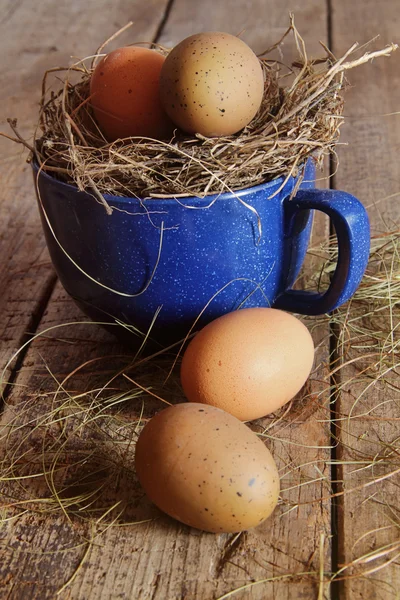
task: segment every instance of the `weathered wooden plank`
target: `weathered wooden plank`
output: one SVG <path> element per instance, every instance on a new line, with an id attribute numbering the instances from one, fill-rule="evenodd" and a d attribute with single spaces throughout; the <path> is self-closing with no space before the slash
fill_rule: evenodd
<path id="1" fill-rule="evenodd" d="M 167 6 L 167 0 L 151 0 L 147 2 L 120 0 L 113 2 L 89 0 L 84 6 L 78 1 L 56 3 L 46 0 L 35 5 L 11 0 L 0 0 L 1 51 L 0 72 L 1 83 L 0 96 L 1 114 L 0 131 L 13 135 L 5 119 L 18 117 L 19 132 L 30 140 L 37 121 L 42 76 L 46 69 L 56 66 L 68 66 L 73 55 L 83 57 L 92 54 L 98 45 L 132 18 L 135 22 L 130 30 L 121 35 L 120 42 L 125 43 L 135 40 L 151 41 L 155 37 Z M 0 136 L 0 209 L 1 213 L 0 244 L 0 360 L 1 366 L 25 339 L 26 332 L 34 331 L 42 315 L 55 281 L 54 274 L 44 242 L 31 180 L 30 169 L 24 162 L 25 151 Z"/>
<path id="2" fill-rule="evenodd" d="M 290 414 L 283 417 L 268 429 L 269 442 L 282 474 L 283 502 L 271 520 L 255 530 L 246 533 L 233 545 L 233 536 L 216 536 L 188 529 L 157 513 L 141 497 L 135 481 L 125 482 L 133 499 L 129 514 L 132 521 L 157 515 L 157 520 L 133 526 L 111 527 L 88 549 L 85 539 L 92 534 L 85 525 L 58 517 L 53 520 L 30 514 L 21 516 L 9 524 L 3 535 L 2 546 L 10 550 L 1 562 L 0 570 L 4 596 L 10 599 L 24 598 L 53 598 L 56 592 L 84 561 L 71 584 L 59 597 L 79 599 L 138 598 L 142 599 L 216 598 L 238 587 L 274 577 L 279 580 L 261 583 L 234 595 L 238 598 L 317 598 L 320 533 L 325 534 L 325 569 L 329 570 L 330 501 L 318 502 L 319 498 L 330 496 L 329 471 L 325 465 L 329 458 L 329 425 L 325 424 L 328 395 L 318 396 L 324 385 L 319 383 L 325 372 L 323 364 L 328 360 L 327 327 L 314 332 L 316 342 L 320 344 L 317 361 L 320 366 L 315 373 L 308 400 L 295 402 Z M 211 2 L 196 3 L 174 2 L 161 41 L 169 45 L 196 31 L 218 29 L 236 33 L 246 26 L 245 40 L 257 50 L 261 50 L 277 40 L 287 27 L 289 4 L 272 0 L 260 1 L 248 6 L 237 6 L 233 12 L 227 4 Z M 44 364 L 60 379 L 85 361 L 120 351 L 103 332 L 90 325 L 79 325 L 70 330 L 56 330 L 29 350 L 17 380 L 19 387 L 10 399 L 11 408 L 24 405 L 26 395 L 18 392 L 24 386 L 31 392 L 45 393 L 54 386 Z M 297 22 L 312 53 L 317 53 L 317 40 L 327 40 L 327 17 L 325 5 L 315 0 L 305 6 L 298 5 Z M 40 330 L 82 317 L 58 284 L 40 324 Z M 92 389 L 94 379 L 107 379 L 100 369 L 100 375 L 76 377 L 73 382 L 75 392 Z M 288 581 L 279 577 L 304 572 L 315 573 Z M 285 46 L 285 56 L 294 51 Z"/>
<path id="3" fill-rule="evenodd" d="M 366 483 L 396 470 L 399 461 L 391 460 L 390 443 L 396 448 L 398 435 L 398 391 L 376 382 L 364 393 L 368 382 L 361 383 L 360 369 L 380 358 L 366 358 L 354 365 L 348 366 L 339 373 L 342 384 L 348 382 L 338 400 L 339 463 L 344 463 L 338 470 L 338 493 L 345 492 L 343 497 L 339 496 L 338 549 L 338 565 L 349 565 L 358 558 L 369 555 L 368 559 L 342 571 L 343 580 L 337 584 L 340 598 L 385 599 L 397 598 L 400 585 L 400 572 L 398 566 L 399 533 L 395 524 L 399 510 L 398 493 L 398 475 L 364 488 Z M 346 124 L 343 128 L 342 138 L 349 146 L 339 148 L 339 168 L 335 181 L 337 187 L 348 190 L 357 196 L 368 206 L 374 235 L 399 226 L 400 218 L 399 192 L 400 166 L 397 157 L 399 151 L 400 123 L 398 116 L 382 116 L 399 110 L 400 87 L 399 62 L 400 58 L 397 53 L 389 59 L 381 59 L 348 74 L 352 85 L 346 93 Z M 339 55 L 358 40 L 362 45 L 379 34 L 378 47 L 390 42 L 398 42 L 399 20 L 398 3 L 394 0 L 383 0 L 378 6 L 370 0 L 350 3 L 340 0 L 332 3 L 332 29 L 333 51 Z M 393 313 L 394 327 L 399 321 L 398 310 Z M 354 352 L 346 355 L 346 360 L 359 356 Z M 382 546 L 388 553 L 378 558 Z M 383 568 L 386 561 L 392 560 L 392 564 Z M 367 467 L 373 458 L 376 465 Z M 376 320 L 377 330 L 383 326 Z M 346 340 L 346 331 L 341 331 L 342 336 Z M 366 577 L 354 577 L 365 572 Z M 365 15 L 375 15 L 369 20 Z"/>

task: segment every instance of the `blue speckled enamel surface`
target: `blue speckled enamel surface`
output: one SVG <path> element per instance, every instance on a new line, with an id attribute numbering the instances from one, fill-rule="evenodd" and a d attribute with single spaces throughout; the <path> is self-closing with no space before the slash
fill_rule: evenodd
<path id="1" fill-rule="evenodd" d="M 79 192 L 72 186 L 64 184 L 43 173 L 39 174 L 40 212 L 52 261 L 65 288 L 91 318 L 104 321 L 118 319 L 147 331 L 157 309 L 162 307 L 151 335 L 165 344 L 180 339 L 207 305 L 198 326 L 241 306 L 278 306 L 291 311 L 309 314 L 328 312 L 347 300 L 354 292 L 365 270 L 369 251 L 369 225 L 365 210 L 355 198 L 344 192 L 313 190 L 314 170 L 310 161 L 306 167 L 303 181 L 294 199 L 289 198 L 296 181 L 292 178 L 281 188 L 283 179 L 237 192 L 202 198 L 147 200 L 106 196 L 107 203 L 114 208 L 111 216 L 90 194 Z M 320 209 L 329 214 L 337 230 L 340 249 L 339 263 L 330 289 L 323 295 L 289 291 L 297 276 L 305 255 L 311 229 L 312 209 Z M 85 276 L 62 251 L 44 217 L 41 202 L 59 243 L 76 263 L 95 280 L 121 293 L 111 292 Z M 161 227 L 163 234 L 160 257 L 153 278 L 144 292 L 156 264 L 160 246 Z M 262 235 L 259 240 L 258 217 Z"/>

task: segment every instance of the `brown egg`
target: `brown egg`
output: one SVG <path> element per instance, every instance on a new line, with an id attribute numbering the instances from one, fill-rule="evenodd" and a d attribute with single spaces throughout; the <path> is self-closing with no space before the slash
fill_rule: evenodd
<path id="1" fill-rule="evenodd" d="M 165 58 L 156 51 L 138 47 L 122 47 L 103 57 L 97 65 L 92 75 L 90 85 L 91 104 L 97 121 L 106 139 L 111 141 L 132 136 L 141 136 L 159 139 L 169 138 L 173 131 L 173 125 L 162 107 L 159 96 L 159 76 Z"/>
<path id="2" fill-rule="evenodd" d="M 279 310 L 267 308 L 252 308 L 235 311 L 220 317 L 203 328 L 191 341 L 184 354 L 181 367 L 181 381 L 185 395 L 192 402 L 199 402 L 219 407 L 244 421 L 259 418 L 275 411 L 295 396 L 304 384 L 311 370 L 314 357 L 314 347 L 312 338 L 304 324 L 292 315 Z"/>
<path id="3" fill-rule="evenodd" d="M 279 494 L 279 477 L 275 463 L 269 451 L 261 440 L 245 425 L 231 415 L 217 408 L 195 403 L 185 403 L 169 407 L 152 418 L 142 431 L 136 446 L 136 469 L 139 480 L 149 498 L 162 510 L 179 521 L 196 528 L 212 532 L 237 532 L 256 526 L 272 513 L 277 503 Z"/>
<path id="4" fill-rule="evenodd" d="M 235 133 L 247 125 L 257 113 L 263 97 L 264 87 L 264 79 L 259 60 L 250 48 L 238 38 L 227 33 L 209 32 L 190 36 L 177 45 L 169 54 L 162 68 L 160 79 L 160 88 L 161 98 L 166 111 L 175 124 L 188 133 L 199 133 L 209 137 L 228 135 Z"/>

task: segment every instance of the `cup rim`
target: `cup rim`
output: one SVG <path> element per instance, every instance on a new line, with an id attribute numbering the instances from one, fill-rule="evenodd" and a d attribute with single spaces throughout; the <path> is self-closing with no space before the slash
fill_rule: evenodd
<path id="1" fill-rule="evenodd" d="M 104 198 L 108 203 L 117 202 L 123 204 L 131 204 L 135 202 L 161 202 L 164 204 L 174 203 L 178 202 L 184 204 L 209 204 L 218 198 L 218 200 L 231 200 L 233 195 L 241 198 L 250 194 L 256 193 L 261 190 L 278 189 L 284 183 L 284 175 L 267 182 L 244 188 L 239 190 L 208 194 L 204 196 L 185 196 L 179 197 L 171 196 L 163 198 L 158 198 L 146 197 L 142 198 L 123 196 L 117 196 L 109 194 L 103 194 Z M 62 187 L 75 193 L 89 194 L 89 192 L 81 191 L 74 185 L 59 180 L 42 170 L 39 176 L 44 178 Z M 313 167 L 313 159 L 310 158 L 298 168 L 305 172 L 309 167 Z M 31 160 L 31 167 L 36 174 L 39 170 L 39 166 L 34 156 Z M 290 176 L 284 187 L 291 181 L 298 178 Z M 306 182 L 313 183 L 313 179 L 309 181 L 307 178 Z M 269 199 L 270 193 L 266 199 Z"/>

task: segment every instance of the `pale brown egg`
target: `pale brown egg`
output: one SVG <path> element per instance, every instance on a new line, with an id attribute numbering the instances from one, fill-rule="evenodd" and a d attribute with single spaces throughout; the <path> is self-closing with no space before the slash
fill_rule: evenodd
<path id="1" fill-rule="evenodd" d="M 193 35 L 180 42 L 169 54 L 162 68 L 160 79 L 161 98 L 166 111 L 175 124 L 188 133 L 199 133 L 209 137 L 229 135 L 237 132 L 247 125 L 257 113 L 263 97 L 264 87 L 264 79 L 260 62 L 252 50 L 240 39 L 230 34 L 218 32 L 207 32 Z"/>
<path id="2" fill-rule="evenodd" d="M 90 86 L 91 104 L 97 121 L 100 128 L 107 140 L 111 141 L 132 136 L 141 136 L 159 139 L 169 138 L 173 131 L 173 125 L 161 105 L 159 93 L 159 77 L 165 58 L 156 51 L 139 47 L 122 47 L 103 57 L 97 65 L 91 77 Z"/>
<path id="3" fill-rule="evenodd" d="M 253 420 L 274 412 L 294 397 L 307 380 L 312 367 L 314 356 L 314 347 L 312 337 L 303 323 L 291 314 L 276 309 L 266 308 L 250 308 L 236 311 L 225 315 L 215 320 L 203 328 L 191 341 L 184 354 L 181 367 L 181 381 L 185 395 L 192 402 L 199 402 L 219 407 L 235 416 L 242 421 Z"/>
<path id="4" fill-rule="evenodd" d="M 277 503 L 280 489 L 278 471 L 273 458 L 263 442 L 244 424 L 229 414 L 215 407 L 194 403 L 185 403 L 169 407 L 159 413 L 148 422 L 138 439 L 135 459 L 138 478 L 149 498 L 163 511 L 179 521 L 196 528 L 212 532 L 238 532 L 258 525 L 272 513 Z"/>

